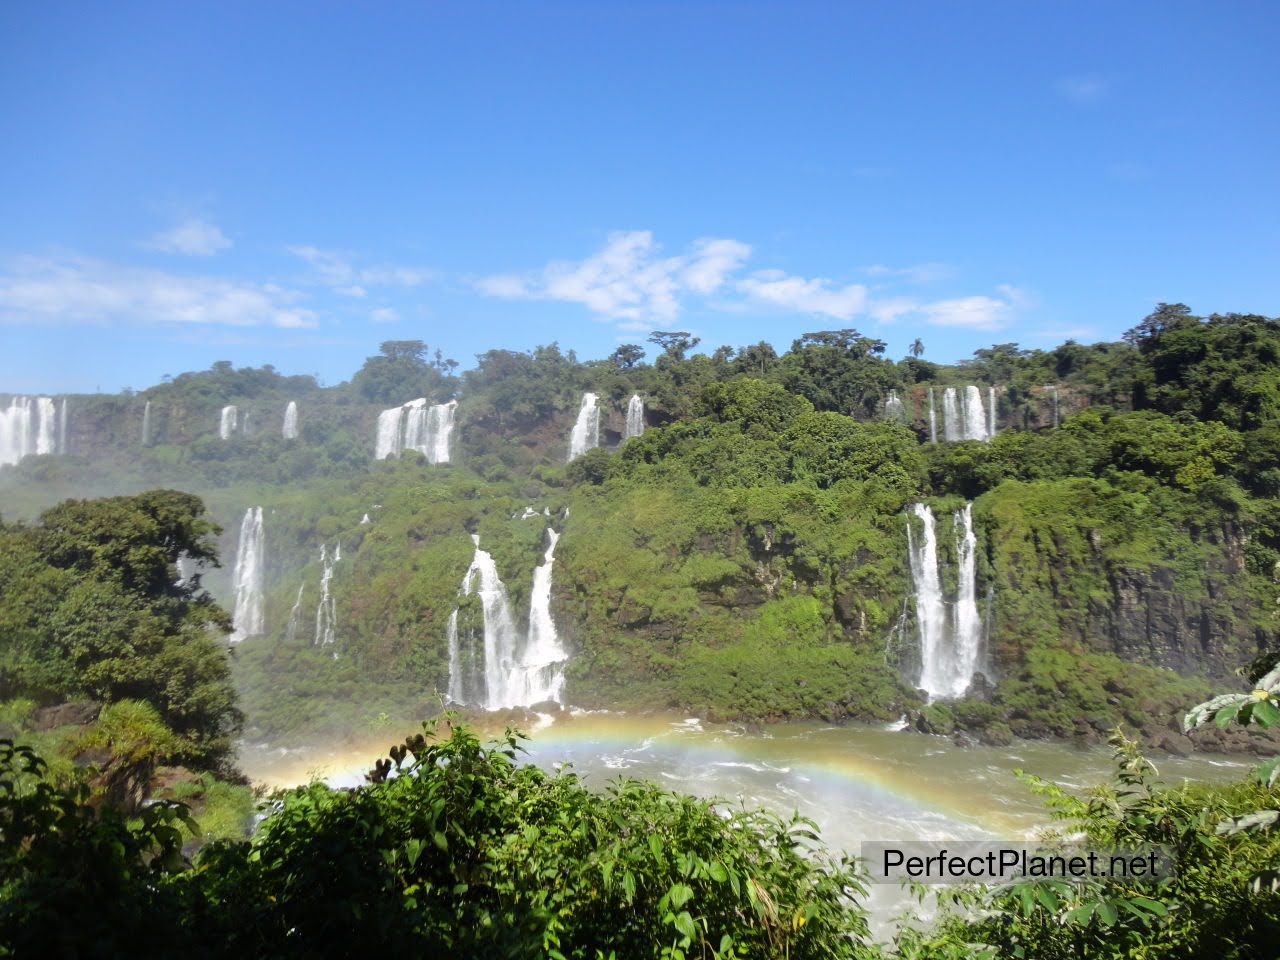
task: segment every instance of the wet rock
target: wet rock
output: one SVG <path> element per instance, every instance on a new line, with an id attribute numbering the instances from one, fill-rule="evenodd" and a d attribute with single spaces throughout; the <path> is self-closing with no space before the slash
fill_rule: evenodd
<path id="1" fill-rule="evenodd" d="M 64 726 L 85 726 L 95 721 L 103 708 L 100 703 L 89 701 L 73 701 L 38 709 L 32 714 L 32 728 L 40 732 L 52 730 Z"/>

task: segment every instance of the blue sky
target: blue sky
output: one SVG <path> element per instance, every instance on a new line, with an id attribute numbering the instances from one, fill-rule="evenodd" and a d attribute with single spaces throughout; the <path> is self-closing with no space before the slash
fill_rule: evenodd
<path id="1" fill-rule="evenodd" d="M 953 361 L 995 341 L 1047 348 L 1064 339 L 1113 339 L 1162 300 L 1187 302 L 1196 311 L 1280 313 L 1280 72 L 1274 53 L 1280 10 L 1276 3 L 513 3 L 509 4 L 79 3 L 11 1 L 0 9 L 0 391 L 119 390 L 224 359 L 342 381 L 385 339 L 423 339 L 469 366 L 476 352 L 554 341 L 594 358 L 657 329 L 692 329 L 710 346 L 769 340 L 782 349 L 804 331 L 850 327 L 885 340 L 896 357 L 919 335 L 931 360 Z"/>

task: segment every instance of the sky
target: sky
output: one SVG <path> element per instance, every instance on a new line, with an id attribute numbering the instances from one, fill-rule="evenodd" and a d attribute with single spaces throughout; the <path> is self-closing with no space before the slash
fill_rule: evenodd
<path id="1" fill-rule="evenodd" d="M 0 392 L 121 391 L 223 360 L 343 381 L 386 339 L 419 339 L 470 367 L 479 352 L 556 342 L 587 360 L 660 330 L 691 330 L 709 347 L 769 341 L 781 350 L 806 331 L 855 328 L 901 357 L 918 336 L 930 361 L 953 362 L 995 342 L 1047 349 L 1064 340 L 1116 339 L 1160 302 L 1184 302 L 1197 312 L 1280 313 L 1280 5 L 1273 2 L 805 2 L 115 3 L 12 0 L 0 5 Z"/>

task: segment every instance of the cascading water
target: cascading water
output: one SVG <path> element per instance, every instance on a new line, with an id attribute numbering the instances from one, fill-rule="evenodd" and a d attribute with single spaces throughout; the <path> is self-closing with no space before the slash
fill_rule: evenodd
<path id="1" fill-rule="evenodd" d="M 399 407 L 382 411 L 378 419 L 374 458 L 381 459 L 401 455 L 405 449 L 415 450 L 423 454 L 431 464 L 446 464 L 450 462 L 449 446 L 454 424 L 457 401 L 429 406 L 425 398 L 416 398 Z"/>
<path id="2" fill-rule="evenodd" d="M 917 684 L 933 699 L 960 697 L 966 692 L 978 667 L 983 634 L 976 602 L 976 538 L 972 526 L 971 503 L 953 515 L 957 562 L 956 595 L 953 603 L 945 600 L 940 572 L 935 517 L 927 505 L 916 503 L 910 510 L 921 523 L 922 533 L 919 543 L 908 522 L 908 554 L 914 589 L 920 645 L 921 673 Z"/>
<path id="3" fill-rule="evenodd" d="M 570 436 L 568 460 L 572 460 L 599 445 L 599 411 L 596 394 L 587 391 L 583 395 L 579 412 Z"/>
<path id="4" fill-rule="evenodd" d="M 995 386 L 988 386 L 988 393 L 989 420 L 988 429 L 988 433 L 989 439 L 994 439 L 997 433 L 998 426 L 997 409 L 997 394 Z"/>
<path id="5" fill-rule="evenodd" d="M 65 452 L 66 420 L 66 399 L 59 404 L 51 397 L 13 396 L 7 408 L 0 409 L 0 465 L 16 464 L 27 455 L 56 454 Z"/>
<path id="6" fill-rule="evenodd" d="M 238 414 L 236 405 L 228 405 L 221 408 L 220 418 L 219 433 L 220 439 L 225 440 L 229 439 L 236 429 Z"/>
<path id="7" fill-rule="evenodd" d="M 645 411 L 643 399 L 637 394 L 630 397 L 626 414 L 625 438 L 637 437 L 643 434 L 645 427 L 645 421 L 644 417 Z"/>
<path id="8" fill-rule="evenodd" d="M 233 574 L 234 590 L 234 629 L 229 639 L 234 644 L 264 632 L 263 578 L 265 562 L 265 543 L 263 517 L 263 510 L 261 506 L 247 509 L 242 521 Z"/>
<path id="9" fill-rule="evenodd" d="M 886 419 L 898 420 L 900 421 L 905 420 L 906 414 L 904 402 L 898 396 L 896 391 L 890 390 L 884 405 L 884 415 Z"/>
<path id="10" fill-rule="evenodd" d="M 296 641 L 298 634 L 300 619 L 301 606 L 305 585 L 300 585 L 295 602 L 291 609 L 286 631 L 286 640 L 290 642 Z"/>
<path id="11" fill-rule="evenodd" d="M 336 546 L 334 554 L 330 557 L 326 545 L 322 544 L 320 556 L 322 571 L 319 587 L 320 598 L 316 613 L 314 642 L 315 646 L 329 646 L 336 642 L 337 619 L 336 612 L 336 600 L 332 594 L 330 586 L 336 564 L 341 560 L 341 543 Z"/>
<path id="12" fill-rule="evenodd" d="M 1055 428 L 1059 426 L 1060 417 L 1059 414 L 1059 395 L 1057 385 L 1052 385 L 1047 388 L 1051 391 L 1052 397 L 1052 424 Z"/>
<path id="13" fill-rule="evenodd" d="M 944 389 L 943 396 L 944 436 L 946 441 L 952 442 L 964 439 L 964 427 L 961 414 L 957 400 L 957 392 L 955 388 L 949 387 Z"/>
<path id="14" fill-rule="evenodd" d="M 145 447 L 150 445 L 151 435 L 151 400 L 145 402 L 142 424 L 142 431 L 141 444 Z"/>
<path id="15" fill-rule="evenodd" d="M 479 596 L 482 623 L 459 624 L 460 610 L 455 609 L 448 622 L 447 635 L 450 668 L 448 698 L 457 703 L 481 705 L 490 710 L 562 700 L 564 665 L 569 656 L 561 644 L 550 610 L 554 553 L 560 535 L 548 527 L 548 547 L 533 576 L 528 633 L 521 639 L 512 614 L 507 593 L 491 555 L 480 548 L 478 535 L 471 535 L 476 551 L 460 587 L 459 596 Z"/>
<path id="16" fill-rule="evenodd" d="M 296 401 L 290 401 L 286 407 L 283 419 L 282 432 L 283 439 L 296 439 L 298 436 L 298 409 Z"/>
<path id="17" fill-rule="evenodd" d="M 928 393 L 928 413 L 930 437 L 930 442 L 937 443 L 938 439 L 937 426 L 937 415 L 934 391 L 930 386 Z"/>
<path id="18" fill-rule="evenodd" d="M 985 442 L 989 440 L 987 425 L 987 414 L 984 409 L 981 391 L 978 386 L 970 385 L 965 388 L 964 429 L 964 439 Z"/>

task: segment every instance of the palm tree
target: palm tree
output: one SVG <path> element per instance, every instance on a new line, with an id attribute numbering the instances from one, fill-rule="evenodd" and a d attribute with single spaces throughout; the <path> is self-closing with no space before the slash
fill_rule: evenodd
<path id="1" fill-rule="evenodd" d="M 923 353 L 925 348 L 922 342 L 919 338 L 916 338 L 910 346 L 909 351 L 913 357 L 918 359 Z"/>

